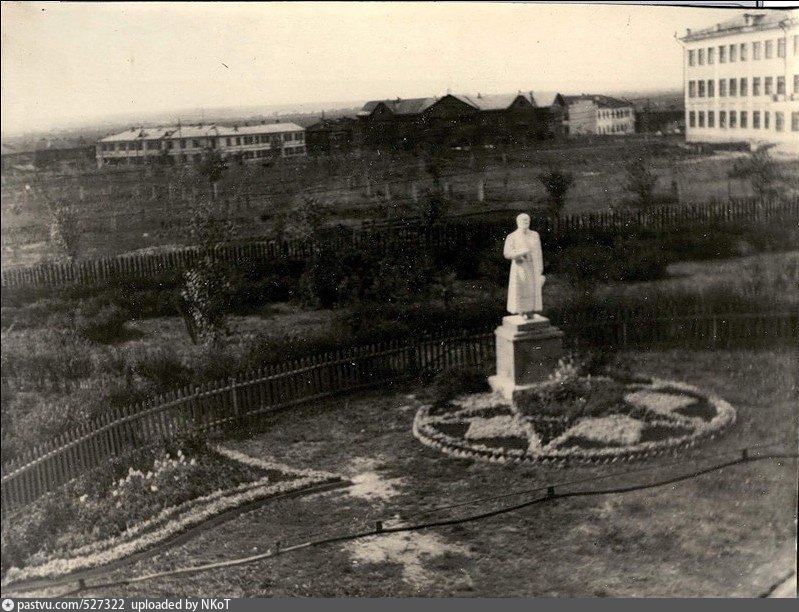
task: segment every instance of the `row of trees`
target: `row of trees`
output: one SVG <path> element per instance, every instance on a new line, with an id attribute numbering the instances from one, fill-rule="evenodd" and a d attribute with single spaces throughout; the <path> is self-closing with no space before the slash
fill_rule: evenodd
<path id="1" fill-rule="evenodd" d="M 768 147 L 760 147 L 749 155 L 736 161 L 728 172 L 728 177 L 748 181 L 755 194 L 762 199 L 779 195 L 782 178 L 779 166 L 772 157 Z M 623 187 L 633 198 L 630 203 L 635 207 L 646 208 L 656 203 L 655 192 L 658 176 L 652 169 L 652 158 L 643 156 L 630 159 L 624 166 L 624 179 Z M 555 220 L 559 217 L 566 202 L 567 195 L 575 180 L 573 174 L 558 168 L 553 168 L 538 177 L 549 196 L 550 214 Z"/>

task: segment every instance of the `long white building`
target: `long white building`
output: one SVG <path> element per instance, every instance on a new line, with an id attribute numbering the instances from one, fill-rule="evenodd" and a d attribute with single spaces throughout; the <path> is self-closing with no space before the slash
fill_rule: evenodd
<path id="1" fill-rule="evenodd" d="M 748 13 L 709 28 L 688 31 L 681 39 L 684 46 L 684 75 L 687 142 L 748 142 L 752 144 L 773 143 L 782 148 L 799 151 L 799 10 Z"/>
<path id="2" fill-rule="evenodd" d="M 207 151 L 218 150 L 223 158 L 238 157 L 244 160 L 256 160 L 275 156 L 284 157 L 306 156 L 305 129 L 291 122 L 241 126 L 199 125 L 147 128 L 134 128 L 103 138 L 96 143 L 96 157 L 98 168 L 107 165 L 132 165 L 163 160 L 173 163 L 197 163 Z"/>

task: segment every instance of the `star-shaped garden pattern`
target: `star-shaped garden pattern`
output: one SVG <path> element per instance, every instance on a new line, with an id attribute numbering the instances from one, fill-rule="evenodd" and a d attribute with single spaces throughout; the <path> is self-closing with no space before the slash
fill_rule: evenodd
<path id="1" fill-rule="evenodd" d="M 414 434 L 423 443 L 456 457 L 468 457 L 498 462 L 587 463 L 640 459 L 693 446 L 701 440 L 713 437 L 735 422 L 735 410 L 725 401 L 682 383 L 654 380 L 622 382 L 604 376 L 570 381 L 549 381 L 532 390 L 530 398 L 511 404 L 497 395 L 488 393 L 463 396 L 439 407 L 425 406 L 419 410 L 414 421 Z"/>

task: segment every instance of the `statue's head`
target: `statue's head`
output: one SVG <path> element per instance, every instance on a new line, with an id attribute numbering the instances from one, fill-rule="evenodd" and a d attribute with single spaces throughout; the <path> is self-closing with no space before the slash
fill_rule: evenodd
<path id="1" fill-rule="evenodd" d="M 525 213 L 521 213 L 516 218 L 517 228 L 521 229 L 525 229 L 525 230 L 530 228 L 531 220 L 530 216 Z"/>

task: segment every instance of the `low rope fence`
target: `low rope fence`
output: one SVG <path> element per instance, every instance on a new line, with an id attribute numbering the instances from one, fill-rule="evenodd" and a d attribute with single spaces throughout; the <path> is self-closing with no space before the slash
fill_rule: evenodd
<path id="1" fill-rule="evenodd" d="M 643 228 L 657 232 L 674 231 L 688 224 L 708 223 L 763 222 L 795 223 L 799 221 L 799 196 L 791 199 L 760 200 L 754 198 L 696 204 L 658 206 L 644 210 L 604 212 L 562 216 L 555 222 L 544 216 L 536 216 L 535 227 L 544 235 L 558 238 L 594 231 L 626 231 Z M 142 253 L 68 262 L 46 262 L 35 265 L 2 270 L 1 284 L 3 288 L 48 288 L 71 284 L 96 286 L 127 278 L 151 278 L 192 268 L 204 254 L 198 247 L 189 247 L 153 253 Z M 449 218 L 439 225 L 427 226 L 415 217 L 384 224 L 366 225 L 357 230 L 334 228 L 325 230 L 319 237 L 321 243 L 337 247 L 356 248 L 396 245 L 417 249 L 439 248 L 467 244 L 475 248 L 504 237 L 513 227 L 512 211 L 508 211 L 508 219 L 482 219 L 471 216 Z M 239 243 L 218 245 L 212 256 L 221 261 L 263 263 L 285 260 L 307 260 L 313 253 L 313 246 L 308 240 L 289 240 L 279 241 L 262 238 Z"/>

